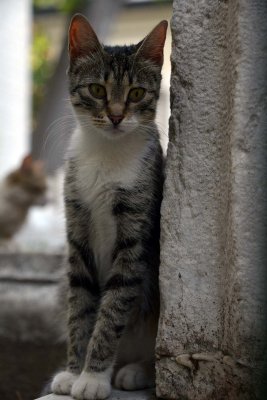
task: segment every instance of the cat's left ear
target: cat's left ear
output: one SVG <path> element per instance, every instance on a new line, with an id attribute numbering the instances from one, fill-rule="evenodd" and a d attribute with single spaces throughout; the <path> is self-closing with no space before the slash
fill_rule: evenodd
<path id="1" fill-rule="evenodd" d="M 102 48 L 100 43 L 93 29 L 88 21 L 84 16 L 80 14 L 76 14 L 72 19 L 70 24 L 69 33 L 69 52 L 70 60 L 73 61 L 77 58 L 88 55 L 97 51 Z"/>
<path id="2" fill-rule="evenodd" d="M 149 60 L 161 67 L 163 63 L 163 50 L 165 42 L 168 23 L 166 20 L 162 20 L 138 45 L 137 57 Z"/>
<path id="3" fill-rule="evenodd" d="M 33 162 L 32 156 L 31 155 L 27 155 L 27 157 L 26 155 L 22 161 L 20 169 L 25 172 L 28 172 L 32 170 Z"/>

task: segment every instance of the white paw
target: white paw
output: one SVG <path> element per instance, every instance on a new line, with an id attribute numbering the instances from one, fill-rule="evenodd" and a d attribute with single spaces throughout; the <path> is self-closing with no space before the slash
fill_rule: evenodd
<path id="1" fill-rule="evenodd" d="M 65 371 L 57 374 L 53 379 L 51 386 L 53 393 L 58 394 L 70 394 L 73 383 L 77 380 L 78 376 L 78 375 L 72 373 L 67 371 Z"/>
<path id="2" fill-rule="evenodd" d="M 150 376 L 148 372 L 142 364 L 135 363 L 129 364 L 120 369 L 117 374 L 115 380 L 115 384 L 116 388 L 120 389 L 129 390 L 137 390 L 145 388 L 154 386 L 153 376 Z"/>
<path id="3" fill-rule="evenodd" d="M 75 399 L 84 400 L 95 400 L 106 399 L 110 395 L 111 391 L 111 386 L 109 377 L 104 373 L 91 373 L 83 372 L 76 381 L 72 387 L 71 394 Z"/>

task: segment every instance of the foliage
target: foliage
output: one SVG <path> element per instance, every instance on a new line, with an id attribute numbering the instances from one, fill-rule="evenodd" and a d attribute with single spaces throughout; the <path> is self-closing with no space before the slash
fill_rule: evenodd
<path id="1" fill-rule="evenodd" d="M 53 72 L 55 60 L 52 59 L 51 54 L 52 42 L 51 44 L 44 30 L 42 30 L 38 27 L 35 27 L 33 34 L 33 39 L 31 55 L 32 76 L 33 84 L 33 97 L 32 101 L 33 105 L 33 127 L 35 127 L 36 121 L 40 107 L 44 97 L 47 83 Z M 33 5 L 35 10 L 47 10 L 51 9 L 57 11 L 70 14 L 74 12 L 83 5 L 83 2 L 90 0 L 33 0 Z"/>
<path id="2" fill-rule="evenodd" d="M 47 82 L 51 75 L 53 68 L 53 62 L 50 55 L 50 44 L 48 39 L 44 32 L 39 29 L 35 29 L 33 37 L 33 42 L 32 46 L 31 59 L 33 86 L 33 124 L 35 124 L 36 117 L 45 92 L 45 89 Z"/>
<path id="3" fill-rule="evenodd" d="M 82 2 L 82 0 L 33 0 L 33 4 L 36 9 L 43 9 L 51 7 L 57 9 L 62 12 L 71 13 L 79 8 Z"/>

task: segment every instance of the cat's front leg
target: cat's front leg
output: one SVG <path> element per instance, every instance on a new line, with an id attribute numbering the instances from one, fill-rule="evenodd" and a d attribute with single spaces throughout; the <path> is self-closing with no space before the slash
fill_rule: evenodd
<path id="1" fill-rule="evenodd" d="M 70 394 L 72 386 L 79 376 L 84 365 L 87 348 L 90 336 L 92 332 L 95 321 L 99 295 L 97 286 L 93 284 L 92 278 L 89 271 L 89 265 L 85 270 L 85 266 L 81 256 L 81 249 L 77 248 L 74 243 L 69 243 L 70 248 L 69 265 L 70 270 L 68 275 L 69 281 L 68 310 L 68 353 L 67 370 L 59 373 L 54 377 L 51 386 L 53 393 L 60 394 Z"/>
<path id="2" fill-rule="evenodd" d="M 93 332 L 87 350 L 87 354 L 83 371 L 81 375 L 73 385 L 71 393 L 74 398 L 86 400 L 104 399 L 108 397 L 111 391 L 111 377 L 120 339 L 126 328 L 132 315 L 141 305 L 143 299 L 148 296 L 150 277 L 152 268 L 150 264 L 152 260 L 146 255 L 149 250 L 150 236 L 150 223 L 148 207 L 142 207 L 136 205 L 136 195 L 122 190 L 118 196 L 118 202 L 114 207 L 113 213 L 117 221 L 117 238 L 113 254 L 112 274 L 106 283 Z M 145 248 L 143 242 L 147 243 Z M 141 198 L 143 202 L 143 193 Z"/>
<path id="3" fill-rule="evenodd" d="M 102 372 L 89 372 L 83 371 L 79 377 L 74 383 L 72 387 L 71 393 L 74 398 L 81 400 L 85 399 L 88 400 L 105 399 L 110 396 L 111 390 L 111 386 L 110 379 L 111 381 L 112 367 Z"/>
<path id="4" fill-rule="evenodd" d="M 82 373 L 72 386 L 71 394 L 76 399 L 84 399 L 88 400 L 99 399 L 105 399 L 111 394 L 111 377 L 113 370 L 113 366 L 119 340 L 127 324 L 135 305 L 140 297 L 142 278 L 137 274 L 129 274 L 129 269 L 128 272 L 114 274 L 107 283 L 106 288 L 106 292 L 102 299 L 102 301 L 93 333 L 89 343 L 84 369 Z"/>
<path id="5" fill-rule="evenodd" d="M 56 394 L 66 395 L 70 394 L 72 386 L 77 379 L 79 375 L 77 373 L 73 373 L 69 371 L 63 371 L 56 374 L 53 379 L 51 385 L 52 392 Z"/>

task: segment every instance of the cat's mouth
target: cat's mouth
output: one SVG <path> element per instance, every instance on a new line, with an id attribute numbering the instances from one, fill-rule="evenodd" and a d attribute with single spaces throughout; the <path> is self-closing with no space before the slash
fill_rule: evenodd
<path id="1" fill-rule="evenodd" d="M 121 126 L 117 125 L 118 126 L 111 125 L 109 125 L 104 127 L 104 130 L 112 134 L 113 135 L 115 135 L 121 133 L 125 133 L 125 129 Z"/>
<path id="2" fill-rule="evenodd" d="M 116 133 L 117 132 L 124 132 L 124 129 L 120 126 L 111 126 L 111 131 Z"/>
<path id="3" fill-rule="evenodd" d="M 128 132 L 123 127 L 119 126 L 115 126 L 109 125 L 110 126 L 106 126 L 101 129 L 104 136 L 109 139 L 118 139 L 125 135 Z"/>
<path id="4" fill-rule="evenodd" d="M 125 129 L 120 125 L 122 124 L 115 124 L 107 123 L 103 116 L 98 116 L 98 117 L 93 119 L 93 122 L 96 127 L 101 129 L 105 131 L 111 132 L 111 134 L 125 133 Z"/>

